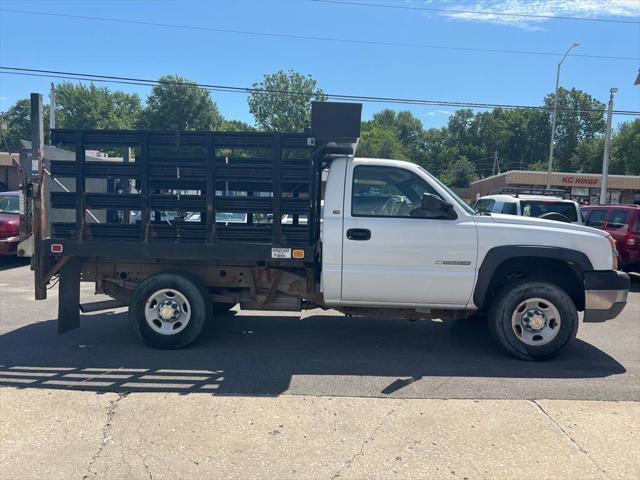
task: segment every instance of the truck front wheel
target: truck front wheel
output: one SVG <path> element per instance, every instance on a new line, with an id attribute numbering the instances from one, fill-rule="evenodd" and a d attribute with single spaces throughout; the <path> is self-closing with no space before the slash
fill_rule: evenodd
<path id="1" fill-rule="evenodd" d="M 166 349 L 176 349 L 184 347 L 193 342 L 201 332 L 209 313 L 206 293 L 196 280 L 190 276 L 177 273 L 159 273 L 144 280 L 135 290 L 130 300 L 129 313 L 129 318 L 134 330 L 144 343 L 153 348 Z"/>
<path id="2" fill-rule="evenodd" d="M 555 285 L 540 281 L 531 281 L 504 287 L 496 296 L 489 312 L 489 324 L 492 335 L 498 343 L 512 355 L 518 358 L 528 360 L 543 360 L 553 358 L 566 350 L 576 337 L 578 326 L 578 316 L 576 306 L 568 294 Z"/>

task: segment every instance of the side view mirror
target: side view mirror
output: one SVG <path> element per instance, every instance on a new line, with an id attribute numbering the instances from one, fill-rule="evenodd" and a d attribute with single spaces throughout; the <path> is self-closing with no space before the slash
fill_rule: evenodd
<path id="1" fill-rule="evenodd" d="M 457 215 L 454 210 L 453 205 L 443 200 L 438 196 L 428 193 L 424 193 L 422 198 L 420 214 L 423 218 L 438 219 L 456 219 Z"/>

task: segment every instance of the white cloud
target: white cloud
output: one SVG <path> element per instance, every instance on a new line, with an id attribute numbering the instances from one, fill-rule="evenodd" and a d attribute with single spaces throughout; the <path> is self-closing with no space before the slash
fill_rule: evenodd
<path id="1" fill-rule="evenodd" d="M 621 17 L 625 19 L 638 19 L 640 15 L 640 0 L 481 0 L 475 0 L 469 3 L 464 3 L 458 0 L 445 0 L 445 5 L 441 4 L 443 8 L 454 10 L 462 10 L 466 12 L 458 12 L 446 13 L 447 17 L 461 21 L 485 22 L 504 25 L 510 25 L 528 29 L 538 29 L 540 25 L 552 19 L 511 15 L 515 14 L 538 15 L 548 17 L 560 17 L 565 16 L 591 18 L 612 17 Z M 501 13 L 510 15 L 496 15 Z"/>
<path id="2" fill-rule="evenodd" d="M 433 110 L 425 113 L 425 116 L 433 117 L 439 115 L 451 116 L 454 112 L 453 111 L 445 110 Z"/>

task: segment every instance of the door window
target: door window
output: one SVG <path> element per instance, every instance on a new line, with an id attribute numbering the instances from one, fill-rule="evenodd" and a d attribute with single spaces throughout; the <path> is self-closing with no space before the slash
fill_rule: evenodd
<path id="1" fill-rule="evenodd" d="M 518 204 L 514 203 L 505 202 L 502 208 L 501 213 L 506 214 L 517 215 L 517 205 Z"/>
<path id="2" fill-rule="evenodd" d="M 597 228 L 601 228 L 604 222 L 605 217 L 607 212 L 606 210 L 592 210 L 587 220 L 587 226 L 589 226 Z"/>
<path id="3" fill-rule="evenodd" d="M 491 199 L 480 199 L 476 201 L 475 208 L 478 212 L 482 213 L 483 212 L 492 212 L 492 210 L 495 204 L 495 200 Z"/>
<path id="4" fill-rule="evenodd" d="M 362 165 L 354 168 L 352 191 L 352 216 L 387 217 L 412 217 L 412 211 L 420 209 L 424 192 L 441 197 L 427 182 L 409 170 L 395 167 L 367 166 Z"/>
<path id="5" fill-rule="evenodd" d="M 607 223 L 607 227 L 617 229 L 623 228 L 627 223 L 628 211 L 622 210 L 614 210 L 612 214 Z"/>

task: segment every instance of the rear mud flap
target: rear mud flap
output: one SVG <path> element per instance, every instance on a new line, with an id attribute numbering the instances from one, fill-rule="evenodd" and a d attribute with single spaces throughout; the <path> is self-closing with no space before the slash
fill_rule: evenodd
<path id="1" fill-rule="evenodd" d="M 58 300 L 58 335 L 80 327 L 80 271 L 81 263 L 79 258 L 70 258 L 62 267 L 60 271 L 59 291 Z"/>

